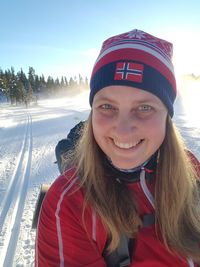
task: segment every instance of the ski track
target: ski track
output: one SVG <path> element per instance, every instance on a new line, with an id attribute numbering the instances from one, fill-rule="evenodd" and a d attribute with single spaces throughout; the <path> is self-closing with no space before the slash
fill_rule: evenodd
<path id="1" fill-rule="evenodd" d="M 31 228 L 33 215 L 41 183 L 51 183 L 59 174 L 57 166 L 55 163 L 55 146 L 61 138 L 65 138 L 68 131 L 78 122 L 86 118 L 88 114 L 88 105 L 83 104 L 83 95 L 75 99 L 80 99 L 80 104 L 78 109 L 73 97 L 59 100 L 59 105 L 54 99 L 49 101 L 40 101 L 38 106 L 33 106 L 28 109 L 29 115 L 31 118 L 31 127 L 28 123 L 28 118 L 26 123 L 22 118 L 27 110 L 22 107 L 7 107 L 6 112 L 0 109 L 0 121 L 9 122 L 2 128 L 0 128 L 0 137 L 3 141 L 0 153 L 3 157 L 0 163 L 4 169 L 0 168 L 0 185 L 5 184 L 6 190 L 0 191 L 0 216 L 1 220 L 0 227 L 0 267 L 30 267 L 34 266 L 35 242 L 35 237 L 36 231 Z M 15 155 L 12 160 L 14 168 L 10 168 L 11 164 L 8 154 Z M 4 173 L 9 173 L 6 177 Z M 21 149 L 17 148 L 21 145 Z M 17 132 L 17 137 L 14 133 Z M 20 176 L 20 179 L 15 178 Z"/>
<path id="2" fill-rule="evenodd" d="M 0 216 L 0 229 L 4 234 L 4 240 L 3 245 L 1 249 L 1 258 L 0 267 L 5 267 L 12 266 L 13 260 L 15 253 L 20 229 L 20 225 L 24 208 L 25 201 L 27 193 L 30 174 L 31 165 L 32 147 L 32 120 L 31 115 L 27 113 L 26 124 L 26 128 L 23 139 L 20 153 L 19 153 L 16 167 L 7 189 L 2 205 L 2 210 Z M 9 218 L 8 214 L 12 212 L 12 214 Z"/>

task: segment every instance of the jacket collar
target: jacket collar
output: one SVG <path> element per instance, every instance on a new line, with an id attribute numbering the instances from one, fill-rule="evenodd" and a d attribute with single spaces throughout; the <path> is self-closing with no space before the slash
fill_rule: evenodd
<path id="1" fill-rule="evenodd" d="M 106 170 L 106 175 L 115 179 L 119 182 L 122 183 L 131 183 L 139 181 L 140 173 L 142 169 L 145 169 L 146 174 L 147 178 L 151 179 L 155 173 L 157 165 L 157 158 L 158 152 L 156 152 L 156 153 L 152 155 L 150 159 L 145 162 L 141 165 L 135 168 L 126 170 L 115 167 L 110 160 L 105 155 L 104 158 L 104 166 Z"/>

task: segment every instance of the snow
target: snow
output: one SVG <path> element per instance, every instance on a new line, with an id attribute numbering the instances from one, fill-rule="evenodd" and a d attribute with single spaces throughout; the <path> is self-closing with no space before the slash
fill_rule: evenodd
<path id="1" fill-rule="evenodd" d="M 86 119 L 90 110 L 88 102 L 88 91 L 81 91 L 78 95 L 74 94 L 60 99 L 39 100 L 37 105 L 28 108 L 11 106 L 4 104 L 0 104 L 0 211 L 0 267 L 9 267 L 11 266 L 24 267 L 34 266 L 34 258 L 35 230 L 31 229 L 33 214 L 41 183 L 52 183 L 59 174 L 58 168 L 55 163 L 55 146 L 60 139 L 65 138 L 70 129 L 81 120 Z M 196 115 L 196 109 L 191 109 L 195 104 L 195 99 L 200 99 L 197 91 L 193 95 L 191 104 L 187 103 L 189 97 L 179 98 L 176 102 L 176 113 L 174 120 L 177 126 L 180 130 L 188 146 L 196 155 L 200 159 L 200 121 Z"/>
<path id="2" fill-rule="evenodd" d="M 59 99 L 54 99 L 39 101 L 37 106 L 32 106 L 27 109 L 22 107 L 12 107 L 5 105 L 0 105 L 0 138 L 1 142 L 0 149 L 0 244 L 0 255 L 1 260 L 0 265 L 6 267 L 15 266 L 19 267 L 26 266 L 33 266 L 34 258 L 34 250 L 35 230 L 31 229 L 33 214 L 41 183 L 51 183 L 59 174 L 55 161 L 55 155 L 54 150 L 56 145 L 59 140 L 66 137 L 68 131 L 79 121 L 86 119 L 89 111 L 88 96 L 88 91 L 83 91 L 81 94 Z"/>

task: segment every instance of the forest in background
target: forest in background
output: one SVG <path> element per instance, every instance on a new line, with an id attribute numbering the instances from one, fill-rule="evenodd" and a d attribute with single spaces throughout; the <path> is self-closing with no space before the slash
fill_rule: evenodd
<path id="1" fill-rule="evenodd" d="M 55 97 L 61 97 L 65 95 L 70 92 L 77 92 L 81 89 L 89 89 L 89 84 L 87 76 L 83 78 L 80 73 L 78 76 L 70 77 L 68 80 L 66 76 L 62 76 L 59 80 L 59 78 L 54 79 L 53 77 L 49 76 L 46 78 L 42 75 L 38 75 L 33 67 L 29 67 L 27 76 L 22 69 L 16 73 L 14 67 L 12 67 L 4 71 L 0 67 L 0 102 L 6 102 L 12 105 L 18 105 L 22 104 L 28 106 L 31 102 L 36 103 L 38 99 L 44 98 Z M 193 74 L 189 74 L 181 76 L 180 90 L 183 91 L 186 89 L 191 87 L 200 89 L 200 77 Z"/>
<path id="2" fill-rule="evenodd" d="M 0 102 L 8 102 L 13 105 L 17 105 L 22 104 L 28 105 L 32 102 L 36 102 L 40 98 L 47 98 L 51 96 L 55 97 L 59 96 L 64 95 L 70 90 L 83 89 L 88 89 L 89 85 L 88 84 L 88 77 L 83 78 L 79 73 L 78 77 L 75 76 L 68 79 L 64 77 L 54 79 L 53 77 L 49 76 L 45 80 L 44 74 L 40 76 L 36 74 L 34 67 L 29 67 L 27 76 L 22 69 L 16 73 L 13 66 L 11 68 L 4 71 L 0 68 Z"/>

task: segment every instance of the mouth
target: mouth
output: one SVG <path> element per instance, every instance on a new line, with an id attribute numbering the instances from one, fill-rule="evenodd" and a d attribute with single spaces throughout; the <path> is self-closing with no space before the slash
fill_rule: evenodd
<path id="1" fill-rule="evenodd" d="M 139 145 L 145 140 L 143 139 L 141 139 L 135 142 L 126 143 L 118 142 L 118 141 L 113 139 L 114 144 L 119 148 L 124 149 L 128 149 L 135 148 Z"/>

